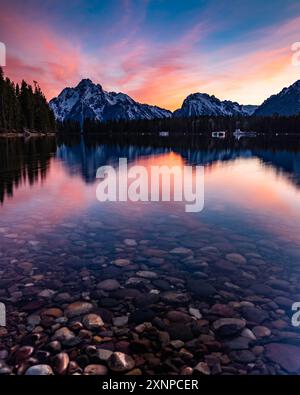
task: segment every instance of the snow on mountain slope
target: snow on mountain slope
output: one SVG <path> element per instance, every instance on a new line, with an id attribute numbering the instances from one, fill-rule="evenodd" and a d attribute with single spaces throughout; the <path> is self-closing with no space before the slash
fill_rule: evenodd
<path id="1" fill-rule="evenodd" d="M 295 83 L 288 87 L 283 89 L 282 91 L 277 94 L 273 95 L 262 103 L 255 112 L 254 115 L 272 115 L 276 114 L 288 116 L 295 115 L 300 113 L 300 80 L 295 82 Z"/>
<path id="2" fill-rule="evenodd" d="M 195 93 L 188 96 L 184 101 L 181 108 L 175 111 L 174 114 L 175 117 L 185 117 L 206 115 L 217 116 L 226 116 L 243 115 L 241 116 L 251 115 L 251 111 L 255 112 L 255 106 L 244 106 L 239 104 L 239 103 L 226 100 L 222 101 L 215 97 L 204 93 Z"/>
<path id="3" fill-rule="evenodd" d="M 58 97 L 51 100 L 49 104 L 54 113 L 57 120 L 64 121 L 69 119 L 78 121 L 82 123 L 85 118 L 95 119 L 100 121 L 115 120 L 124 120 L 147 119 L 164 118 L 172 116 L 172 112 L 158 107 L 145 104 L 140 104 L 127 95 L 122 93 L 108 92 L 104 91 L 99 84 L 94 84 L 90 79 L 84 79 L 74 88 L 65 88 Z"/>

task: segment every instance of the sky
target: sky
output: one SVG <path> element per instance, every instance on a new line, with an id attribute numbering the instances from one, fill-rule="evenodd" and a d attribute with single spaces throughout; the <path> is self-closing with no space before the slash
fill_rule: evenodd
<path id="1" fill-rule="evenodd" d="M 89 78 L 98 83 L 106 90 L 126 93 L 139 102 L 158 105 L 171 110 L 179 108 L 187 95 L 197 92 L 213 94 L 221 100 L 228 99 L 244 104 L 260 104 L 272 94 L 300 79 L 300 67 L 292 64 L 292 44 L 300 41 L 300 2 L 292 0 L 93 0 L 72 0 L 63 2 L 55 0 L 1 0 L 0 11 L 0 41 L 6 45 L 7 59 L 4 71 L 7 76 L 17 82 L 23 79 L 30 83 L 34 80 L 38 81 L 48 100 L 55 97 L 67 86 L 76 86 L 82 78 Z"/>

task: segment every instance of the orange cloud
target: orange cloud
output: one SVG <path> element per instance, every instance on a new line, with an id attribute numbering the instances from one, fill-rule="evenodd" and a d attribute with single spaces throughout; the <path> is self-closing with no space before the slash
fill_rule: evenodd
<path id="1" fill-rule="evenodd" d="M 180 106 L 187 95 L 198 91 L 213 94 L 222 99 L 228 99 L 247 104 L 259 103 L 272 94 L 299 79 L 300 69 L 291 65 L 291 44 L 300 39 L 299 34 L 300 16 L 282 24 L 253 33 L 240 42 L 225 46 L 221 49 L 207 48 L 209 34 L 219 26 L 198 23 L 181 36 L 168 41 L 156 39 L 139 30 L 146 16 L 147 0 L 143 2 L 137 19 L 131 2 L 124 0 L 124 12 L 119 25 L 127 33 L 122 36 L 115 30 L 111 32 L 112 40 L 103 43 L 97 48 L 90 49 L 81 37 L 72 41 L 56 31 L 47 18 L 38 19 L 34 16 L 29 20 L 9 8 L 2 10 L 0 17 L 0 25 L 3 32 L 3 41 L 7 44 L 8 56 L 6 74 L 17 82 L 24 78 L 29 82 L 37 80 L 49 100 L 56 95 L 65 87 L 76 85 L 81 78 L 88 77 L 99 83 L 107 90 L 123 91 L 139 101 L 157 105 L 174 110 Z"/>

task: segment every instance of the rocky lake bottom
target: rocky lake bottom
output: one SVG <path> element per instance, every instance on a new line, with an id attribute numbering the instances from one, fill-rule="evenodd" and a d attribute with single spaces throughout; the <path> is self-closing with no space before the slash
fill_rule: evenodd
<path id="1" fill-rule="evenodd" d="M 181 203 L 114 203 L 100 204 L 95 198 L 94 170 L 101 163 L 111 161 L 103 153 L 112 157 L 120 156 L 119 148 L 104 147 L 86 148 L 82 156 L 82 147 L 76 145 L 51 148 L 47 160 L 27 164 L 23 161 L 16 174 L 16 162 L 2 174 L 3 203 L 0 207 L 0 301 L 6 305 L 7 325 L 0 328 L 0 374 L 37 375 L 121 375 L 167 374 L 176 375 L 283 375 L 300 373 L 300 327 L 292 324 L 293 304 L 300 301 L 300 195 L 293 171 L 285 172 L 274 164 L 278 158 L 273 152 L 264 163 L 256 151 L 243 151 L 228 158 L 228 151 L 204 163 L 202 154 L 197 153 L 206 169 L 206 200 L 204 212 L 195 214 L 185 213 Z M 162 159 L 170 164 L 186 162 L 185 152 L 153 151 L 132 153 L 132 147 L 126 147 L 128 158 L 131 154 L 135 162 Z M 299 157 L 292 153 L 293 164 Z M 22 145 L 21 154 L 29 154 Z"/>

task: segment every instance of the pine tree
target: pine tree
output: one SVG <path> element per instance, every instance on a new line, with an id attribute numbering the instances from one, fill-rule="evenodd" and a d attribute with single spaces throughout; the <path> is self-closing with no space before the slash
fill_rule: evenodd
<path id="1" fill-rule="evenodd" d="M 20 87 L 17 83 L 16 87 L 8 78 L 4 78 L 3 70 L 0 67 L 0 131 L 17 131 L 24 130 L 45 132 L 54 131 L 56 130 L 56 124 L 53 112 L 50 109 L 46 99 L 36 81 L 34 83 L 34 89 L 23 80 Z"/>

